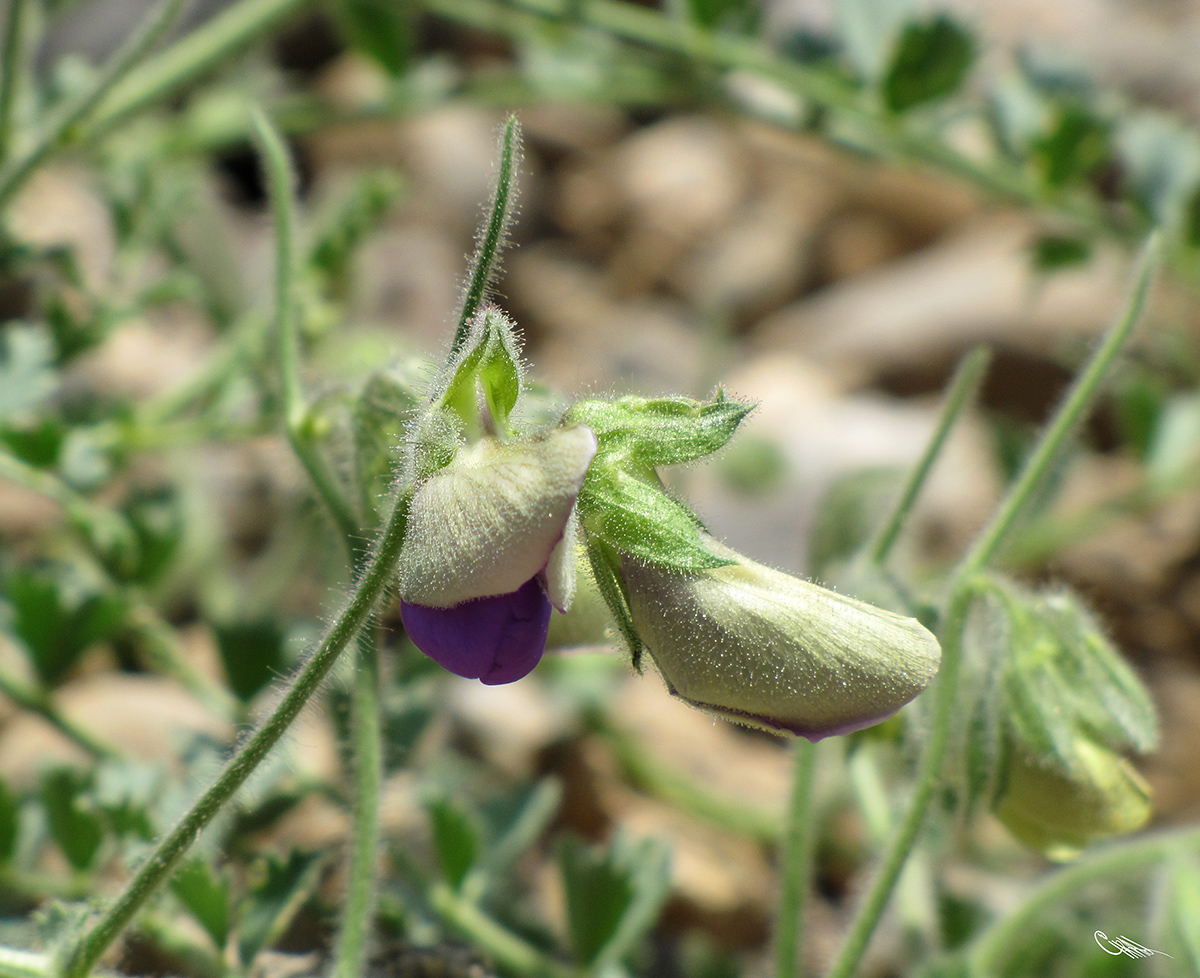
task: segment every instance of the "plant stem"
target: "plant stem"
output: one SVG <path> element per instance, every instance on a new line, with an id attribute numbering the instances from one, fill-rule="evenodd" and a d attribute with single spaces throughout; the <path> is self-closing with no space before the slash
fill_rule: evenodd
<path id="1" fill-rule="evenodd" d="M 19 707 L 42 718 L 95 760 L 116 758 L 120 755 L 115 749 L 103 743 L 81 728 L 57 709 L 46 693 L 29 689 L 21 682 L 10 676 L 0 673 L 0 692 L 11 700 Z"/>
<path id="2" fill-rule="evenodd" d="M 811 875 L 812 847 L 815 835 L 813 828 L 813 788 L 815 761 L 815 744 L 803 738 L 796 738 L 793 749 L 794 759 L 793 783 L 781 862 L 781 890 L 778 902 L 775 933 L 775 978 L 797 978 L 803 971 L 800 953 L 804 931 L 804 908 Z"/>
<path id="3" fill-rule="evenodd" d="M 251 41 L 287 14 L 302 6 L 305 0 L 240 0 L 213 17 L 203 25 L 142 64 L 108 92 L 91 123 L 90 134 L 105 130 L 125 117 L 174 94 L 181 88 Z"/>
<path id="4" fill-rule="evenodd" d="M 299 345 L 296 333 L 296 303 L 294 293 L 294 172 L 289 155 L 277 131 L 261 111 L 253 113 L 253 128 L 266 163 L 275 222 L 277 331 L 286 428 L 293 448 L 338 526 L 345 543 L 352 572 L 358 573 L 362 560 L 361 529 L 347 501 L 311 439 L 299 376 Z M 346 901 L 334 959 L 333 978 L 357 978 L 361 974 L 376 900 L 376 852 L 379 841 L 379 801 L 382 778 L 382 728 L 380 712 L 378 644 L 374 629 L 367 628 L 358 632 L 358 654 L 353 691 L 353 741 L 355 764 L 353 829 Z"/>
<path id="5" fill-rule="evenodd" d="M 278 133 L 265 115 L 256 109 L 252 118 L 255 135 L 266 166 L 275 230 L 276 254 L 276 326 L 286 432 L 293 449 L 330 512 L 343 538 L 350 542 L 352 560 L 356 560 L 360 530 L 358 522 L 326 462 L 313 443 L 308 409 L 305 403 L 299 380 L 299 343 L 297 333 L 297 312 L 293 286 L 295 266 L 293 190 L 295 179 L 290 157 Z"/>
<path id="6" fill-rule="evenodd" d="M 1083 224 L 1126 237 L 1098 200 L 1062 194 L 1048 200 L 1045 190 L 1020 167 L 999 159 L 985 163 L 977 161 L 944 142 L 938 133 L 920 132 L 899 124 L 854 85 L 825 71 L 777 54 L 761 41 L 705 28 L 668 13 L 623 0 L 513 0 L 507 4 L 490 0 L 422 0 L 422 6 L 438 14 L 481 29 L 546 44 L 546 28 L 529 22 L 528 15 L 551 21 L 566 21 L 655 49 L 679 54 L 693 63 L 746 71 L 773 82 L 821 108 L 832 109 L 854 125 L 859 147 L 890 159 L 929 163 L 986 191 L 1031 206 L 1053 210 Z"/>
<path id="7" fill-rule="evenodd" d="M 374 628 L 364 628 L 359 634 L 357 659 L 353 692 L 353 724 L 352 737 L 355 773 L 355 806 L 347 891 L 331 978 L 358 978 L 362 974 L 367 943 L 371 934 L 376 896 L 376 869 L 379 840 L 379 801 L 382 778 L 382 736 L 379 691 L 379 652 Z"/>
<path id="8" fill-rule="evenodd" d="M 5 206 L 16 192 L 50 154 L 70 138 L 79 135 L 75 131 L 109 93 L 141 60 L 158 41 L 178 16 L 185 0 L 165 0 L 150 16 L 142 28 L 125 45 L 105 68 L 86 93 L 54 120 L 25 154 L 0 170 L 0 210 Z"/>
<path id="9" fill-rule="evenodd" d="M 366 620 L 391 575 L 404 537 L 411 492 L 400 490 L 379 541 L 349 599 L 277 707 L 226 766 L 219 777 L 172 830 L 159 841 L 150 857 L 144 862 L 119 896 L 104 912 L 101 917 L 63 950 L 61 978 L 84 978 L 145 901 L 168 876 L 187 849 L 283 735 L 329 671 L 341 651 Z"/>
<path id="10" fill-rule="evenodd" d="M 1114 876 L 1188 852 L 1200 850 L 1200 828 L 1192 827 L 1162 832 L 1130 840 L 1113 843 L 1086 856 L 1079 862 L 1054 874 L 1034 890 L 1017 911 L 992 923 L 972 943 L 967 956 L 968 974 L 982 978 L 1004 974 L 1007 957 L 1022 946 L 1022 939 L 1044 916 L 1061 910 L 1063 904 L 1074 892 L 1092 882 L 1109 880 Z"/>
<path id="11" fill-rule="evenodd" d="M 671 766 L 651 759 L 643 744 L 605 720 L 597 720 L 600 733 L 610 745 L 625 775 L 638 787 L 671 804 L 679 807 L 723 828 L 749 837 L 766 845 L 776 845 L 783 834 L 782 821 L 773 813 L 750 806 L 732 798 L 722 796 Z"/>
<path id="12" fill-rule="evenodd" d="M 96 553 L 103 555 L 126 552 L 136 546 L 134 531 L 120 514 L 98 505 L 74 490 L 52 474 L 30 465 L 0 446 L 0 477 L 46 497 L 59 505 Z"/>
<path id="13" fill-rule="evenodd" d="M 1105 336 L 1083 371 L 1076 379 L 1050 425 L 1042 435 L 1001 505 L 960 566 L 958 577 L 960 581 L 981 568 L 994 557 L 1001 543 L 1044 478 L 1065 441 L 1072 434 L 1099 392 L 1101 385 L 1117 354 L 1123 347 L 1140 319 L 1159 256 L 1159 237 L 1157 233 L 1150 237 L 1142 250 L 1129 300 L 1120 318 Z"/>
<path id="14" fill-rule="evenodd" d="M 931 729 L 921 757 L 916 786 L 909 807 L 885 854 L 881 867 L 854 919 L 829 978 L 849 978 L 854 974 L 922 827 L 940 780 L 953 718 L 961 660 L 963 633 L 973 597 L 970 580 L 996 553 L 1004 537 L 1049 470 L 1058 452 L 1099 392 L 1104 377 L 1141 316 L 1158 254 L 1158 236 L 1153 234 L 1144 247 L 1129 300 L 1121 316 L 1105 336 L 1046 429 L 994 516 L 958 567 L 952 580 L 948 607 L 938 631 L 942 652 Z"/>
<path id="15" fill-rule="evenodd" d="M 553 960 L 490 918 L 475 904 L 463 898 L 444 883 L 435 883 L 430 889 L 429 898 L 433 907 L 443 918 L 496 960 L 507 972 L 539 978 L 584 978 L 584 973 Z"/>
<path id="16" fill-rule="evenodd" d="M 936 427 L 920 459 L 910 474 L 906 484 L 888 518 L 883 524 L 868 549 L 868 561 L 877 566 L 882 566 L 889 555 L 933 466 L 940 454 L 951 430 L 978 388 L 979 383 L 991 360 L 991 351 L 984 347 L 977 347 L 961 361 L 950 382 Z"/>
<path id="17" fill-rule="evenodd" d="M 182 654 L 176 632 L 154 607 L 139 593 L 130 593 L 132 603 L 126 616 L 126 622 L 141 644 L 149 663 L 164 674 L 171 677 L 199 701 L 225 720 L 237 718 L 242 707 L 229 691 L 195 668 Z"/>
<path id="18" fill-rule="evenodd" d="M 0 165 L 7 159 L 12 141 L 13 114 L 16 98 L 19 72 L 23 65 L 22 50 L 23 17 L 28 0 L 10 0 L 6 19 L 3 51 L 0 55 Z"/>
<path id="19" fill-rule="evenodd" d="M 0 978 L 44 978 L 49 972 L 51 962 L 49 955 L 39 952 L 23 951 L 0 946 Z"/>
<path id="20" fill-rule="evenodd" d="M 514 165 L 520 152 L 520 126 L 515 116 L 508 116 L 503 133 L 497 183 L 487 222 L 480 237 L 448 359 L 448 363 L 452 363 L 469 336 L 471 321 L 487 293 L 492 279 L 498 267 L 499 255 L 503 247 L 514 196 Z"/>
<path id="21" fill-rule="evenodd" d="M 0 448 L 0 477 L 37 492 L 56 502 L 76 526 L 94 552 L 104 559 L 136 547 L 133 531 L 121 514 L 96 504 L 74 490 L 50 473 L 31 466 Z M 104 567 L 98 567 L 108 584 L 129 602 L 125 622 L 141 639 L 149 657 L 164 673 L 173 677 L 186 689 L 222 716 L 230 717 L 236 714 L 236 703 L 227 691 L 198 672 L 180 655 L 171 628 L 136 589 L 123 584 Z M 63 732 L 92 752 L 76 735 L 61 727 Z M 43 713 L 46 719 L 57 726 L 60 722 Z M 103 748 L 101 754 L 112 754 L 110 748 Z M 18 696 L 5 689 L 14 700 Z"/>

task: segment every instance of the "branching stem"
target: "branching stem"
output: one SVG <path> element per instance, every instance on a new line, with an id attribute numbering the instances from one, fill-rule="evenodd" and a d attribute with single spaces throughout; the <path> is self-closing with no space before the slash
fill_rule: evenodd
<path id="1" fill-rule="evenodd" d="M 1062 447 L 1097 396 L 1107 372 L 1140 319 L 1158 256 L 1158 238 L 1153 235 L 1144 247 L 1127 307 L 1093 354 L 1039 440 L 995 514 L 959 566 L 952 580 L 949 602 L 937 633 L 942 647 L 942 662 L 936 686 L 932 726 L 921 757 L 916 786 L 909 807 L 885 854 L 879 871 L 859 908 L 829 978 L 850 978 L 856 971 L 870 939 L 915 844 L 940 781 L 951 729 L 961 664 L 963 632 L 973 597 L 971 579 L 995 556 L 1003 540 L 1050 469 Z"/>

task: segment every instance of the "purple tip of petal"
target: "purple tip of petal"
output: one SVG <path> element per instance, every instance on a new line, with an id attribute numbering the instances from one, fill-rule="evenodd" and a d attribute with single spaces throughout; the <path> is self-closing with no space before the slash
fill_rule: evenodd
<path id="1" fill-rule="evenodd" d="M 684 697 L 668 685 L 669 693 L 699 709 L 728 718 L 731 722 L 751 725 L 782 733 L 789 733 L 806 738 L 814 743 L 826 737 L 844 735 L 878 724 L 890 718 L 898 710 L 891 710 L 880 715 L 852 720 L 844 724 L 832 727 L 821 727 L 798 720 L 766 716 L 727 707 L 708 704 Z"/>
<path id="2" fill-rule="evenodd" d="M 540 582 L 534 577 L 515 592 L 472 600 L 449 608 L 433 608 L 401 602 L 401 618 L 408 635 L 421 651 L 455 674 L 491 685 L 511 683 L 524 677 L 536 666 L 545 648 L 552 606 Z"/>

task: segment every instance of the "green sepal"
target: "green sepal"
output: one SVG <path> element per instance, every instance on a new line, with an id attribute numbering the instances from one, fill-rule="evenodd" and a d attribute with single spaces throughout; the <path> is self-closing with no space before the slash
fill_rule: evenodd
<path id="1" fill-rule="evenodd" d="M 1007 648 L 1001 675 L 1009 730 L 1034 756 L 1064 764 L 1074 751 L 1073 742 L 1082 733 L 1108 750 L 1146 752 L 1155 748 L 1158 740 L 1157 717 L 1150 696 L 1132 669 L 1125 663 L 1081 601 L 1068 591 L 1032 593 L 995 575 L 981 585 L 981 592 L 993 599 L 1000 616 L 1001 641 Z"/>
<path id="2" fill-rule="evenodd" d="M 356 471 L 363 509 L 369 525 L 377 525 L 381 515 L 379 508 L 388 490 L 399 473 L 405 442 L 407 423 L 417 409 L 419 402 L 412 384 L 391 372 L 378 372 L 369 378 L 353 407 L 352 420 Z"/>
<path id="3" fill-rule="evenodd" d="M 595 431 L 600 442 L 599 456 L 616 451 L 627 453 L 648 466 L 674 465 L 700 459 L 722 448 L 733 435 L 743 419 L 753 410 L 754 406 L 726 399 L 721 390 L 714 399 L 706 403 L 683 397 L 649 399 L 637 397 L 627 397 L 612 401 L 580 401 L 568 413 L 564 423 L 585 423 Z"/>
<path id="4" fill-rule="evenodd" d="M 609 609 L 618 628 L 629 647 L 633 669 L 640 675 L 643 670 L 642 659 L 645 647 L 635 629 L 621 576 L 619 557 L 608 544 L 590 535 L 587 553 L 599 592 Z"/>
<path id="5" fill-rule="evenodd" d="M 486 307 L 477 315 L 461 359 L 440 401 L 442 405 L 458 414 L 470 432 L 479 428 L 506 433 L 508 417 L 515 406 L 521 390 L 522 378 L 519 352 L 514 323 L 498 309 Z M 489 416 L 480 419 L 480 397 Z"/>
<path id="6" fill-rule="evenodd" d="M 1063 653 L 1055 662 L 1062 685 L 1076 692 L 1073 705 L 1079 721 L 1099 739 L 1113 749 L 1148 753 L 1158 746 L 1158 721 L 1153 701 L 1142 682 L 1115 649 L 1089 611 L 1068 592 L 1044 596 L 1039 604 L 1045 619 L 1060 643 Z"/>
<path id="7" fill-rule="evenodd" d="M 663 488 L 628 472 L 617 464 L 593 462 L 578 498 L 578 509 L 588 535 L 598 537 L 617 549 L 651 563 L 686 571 L 699 571 L 727 565 L 733 561 L 713 554 L 701 541 L 699 521 L 684 505 L 667 495 Z"/>

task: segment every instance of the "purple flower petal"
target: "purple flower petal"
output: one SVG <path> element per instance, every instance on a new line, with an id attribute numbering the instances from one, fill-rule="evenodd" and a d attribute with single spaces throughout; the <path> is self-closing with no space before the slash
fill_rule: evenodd
<path id="1" fill-rule="evenodd" d="M 401 602 L 401 618 L 408 635 L 421 651 L 455 674 L 491 685 L 511 683 L 524 677 L 536 666 L 545 648 L 551 610 L 551 604 L 540 582 L 534 577 L 516 591 L 507 594 L 471 600 L 450 608 L 433 608 Z"/>

